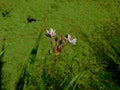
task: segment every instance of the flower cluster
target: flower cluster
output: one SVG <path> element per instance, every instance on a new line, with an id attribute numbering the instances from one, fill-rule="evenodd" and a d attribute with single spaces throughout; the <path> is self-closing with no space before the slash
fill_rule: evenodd
<path id="1" fill-rule="evenodd" d="M 67 44 L 67 42 L 68 42 L 73 45 L 77 45 L 76 44 L 77 39 L 76 38 L 72 38 L 70 34 L 68 34 L 64 37 L 60 36 L 59 38 L 57 37 L 54 29 L 50 28 L 50 30 L 46 30 L 46 36 L 50 38 L 50 42 L 52 46 L 53 44 L 53 50 L 56 55 L 61 54 L 59 53 L 63 50 L 63 46 L 64 48 Z"/>

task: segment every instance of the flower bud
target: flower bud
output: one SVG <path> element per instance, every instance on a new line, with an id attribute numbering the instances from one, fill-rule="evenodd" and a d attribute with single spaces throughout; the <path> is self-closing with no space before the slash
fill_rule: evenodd
<path id="1" fill-rule="evenodd" d="M 53 44 L 53 40 L 51 38 L 50 40 L 50 44 Z"/>
<path id="2" fill-rule="evenodd" d="M 57 42 L 58 41 L 58 37 L 55 37 L 55 41 Z"/>

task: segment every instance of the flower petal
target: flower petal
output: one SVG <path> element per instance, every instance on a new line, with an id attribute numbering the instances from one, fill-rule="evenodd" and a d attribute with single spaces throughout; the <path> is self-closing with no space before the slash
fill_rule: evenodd
<path id="1" fill-rule="evenodd" d="M 65 35 L 65 40 L 66 40 L 70 43 L 74 45 L 76 44 L 77 39 L 76 38 L 72 39 L 70 34 L 69 33 L 66 37 Z"/>
<path id="2" fill-rule="evenodd" d="M 71 42 L 70 40 L 71 44 L 75 45 L 77 40 L 75 37 L 73 40 L 72 38 Z"/>

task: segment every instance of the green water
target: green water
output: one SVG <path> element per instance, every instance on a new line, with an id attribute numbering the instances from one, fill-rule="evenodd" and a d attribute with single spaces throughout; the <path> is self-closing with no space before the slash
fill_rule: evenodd
<path id="1" fill-rule="evenodd" d="M 4 63 L 2 67 L 1 76 L 1 86 L 2 90 L 15 90 L 16 84 L 25 65 L 29 57 L 31 51 L 35 43 L 41 29 L 42 21 L 47 13 L 48 18 L 46 24 L 46 29 L 53 28 L 56 30 L 57 35 L 61 36 L 62 35 L 71 34 L 71 36 L 77 38 L 77 42 L 75 46 L 69 45 L 58 57 L 56 64 L 55 70 L 52 68 L 54 60 L 52 54 L 47 54 L 50 48 L 49 39 L 44 35 L 46 31 L 44 31 L 40 41 L 40 43 L 34 65 L 33 76 L 32 84 L 28 87 L 32 88 L 29 90 L 40 90 L 41 77 L 43 69 L 45 56 L 47 56 L 46 63 L 46 70 L 48 75 L 46 80 L 47 84 L 47 90 L 55 90 L 59 89 L 59 90 L 63 89 L 61 85 L 64 80 L 65 80 L 63 87 L 69 83 L 78 73 L 82 72 L 85 67 L 88 68 L 87 72 L 81 78 L 76 81 L 76 86 L 75 90 L 120 90 L 120 56 L 119 58 L 120 52 L 120 0 L 0 0 L 0 49 L 2 49 L 3 38 L 5 38 L 5 51 L 4 56 L 2 60 Z M 73 87 L 71 86 L 70 90 L 73 90 Z"/>

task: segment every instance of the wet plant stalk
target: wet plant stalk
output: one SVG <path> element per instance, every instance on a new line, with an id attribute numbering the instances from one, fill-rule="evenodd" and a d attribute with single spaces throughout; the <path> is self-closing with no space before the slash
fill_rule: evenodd
<path id="1" fill-rule="evenodd" d="M 22 90 L 26 89 L 29 90 L 30 89 L 29 86 L 32 82 L 31 83 L 32 77 L 33 72 L 32 74 L 33 70 L 33 67 L 36 57 L 39 45 L 40 41 L 40 39 L 45 28 L 45 26 L 47 19 L 47 14 L 42 24 L 40 32 L 38 37 L 35 43 L 35 45 L 31 51 L 29 58 L 24 70 L 23 69 L 23 74 L 21 74 L 20 79 L 18 81 L 16 88 L 16 90 Z"/>
<path id="2" fill-rule="evenodd" d="M 40 86 L 41 90 L 45 90 L 46 86 L 46 58 L 45 56 L 44 62 L 43 73 L 41 77 L 42 78 L 41 85 Z"/>
<path id="3" fill-rule="evenodd" d="M 5 46 L 5 38 L 3 38 L 3 42 L 2 49 L 0 53 L 0 90 L 2 90 L 2 67 L 4 63 L 3 60 L 4 54 L 5 50 L 4 52 Z"/>

